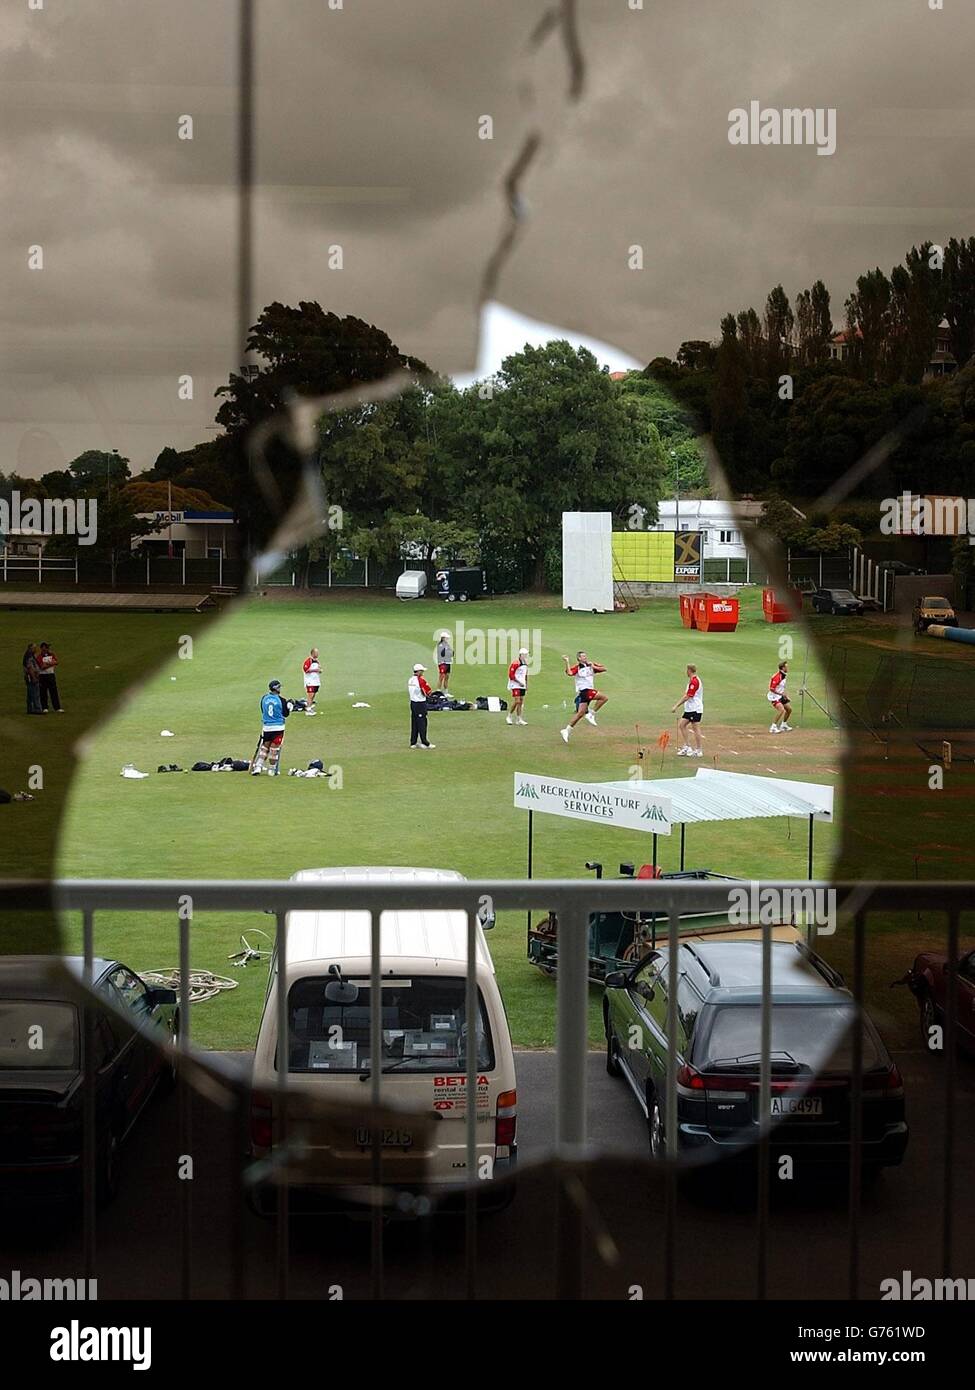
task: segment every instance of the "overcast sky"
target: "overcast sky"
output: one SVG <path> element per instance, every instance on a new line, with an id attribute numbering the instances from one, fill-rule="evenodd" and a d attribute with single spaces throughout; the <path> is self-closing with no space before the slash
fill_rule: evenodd
<path id="1" fill-rule="evenodd" d="M 527 216 L 495 297 L 530 318 L 602 340 L 641 364 L 693 337 L 715 337 L 723 313 L 755 304 L 779 281 L 791 296 L 822 277 L 834 295 L 834 320 L 857 274 L 878 264 L 887 271 L 915 241 L 975 234 L 975 113 L 970 72 L 975 26 L 970 0 L 946 0 L 940 12 L 922 0 L 648 0 L 636 11 L 624 0 L 580 0 L 580 31 L 587 85 L 578 105 L 567 102 L 567 57 L 556 32 L 530 57 L 527 38 L 547 5 L 541 0 L 346 0 L 338 12 L 324 0 L 258 0 L 255 305 L 306 298 L 377 323 L 401 346 L 446 374 L 497 366 L 496 354 L 520 346 L 518 320 L 509 320 L 477 355 L 477 291 L 505 221 L 500 180 L 535 121 L 545 134 L 540 155 L 522 185 Z M 0 469 L 39 473 L 90 447 L 118 448 L 142 470 L 165 444 L 186 447 L 211 436 L 214 390 L 241 359 L 234 335 L 236 0 L 49 0 L 36 12 L 22 0 L 1 0 L 0 97 L 5 135 L 0 164 L 4 254 L 0 260 Z M 821 158 L 812 147 L 730 146 L 728 112 L 757 99 L 765 107 L 836 107 L 837 153 Z M 194 374 L 194 401 L 178 401 L 177 377 Z M 28 247 L 43 247 L 44 269 L 28 270 Z M 177 139 L 180 116 L 193 116 L 194 139 Z M 342 246 L 343 269 L 328 269 L 328 247 Z M 477 138 L 481 116 L 493 117 L 493 140 Z M 629 247 L 642 247 L 643 270 L 628 268 Z"/>

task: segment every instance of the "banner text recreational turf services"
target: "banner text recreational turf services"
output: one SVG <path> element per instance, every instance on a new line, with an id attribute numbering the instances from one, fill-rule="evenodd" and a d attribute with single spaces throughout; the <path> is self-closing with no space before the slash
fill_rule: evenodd
<path id="1" fill-rule="evenodd" d="M 663 834 L 671 834 L 672 803 L 669 797 L 647 793 L 636 789 L 624 791 L 604 785 L 553 779 L 517 772 L 514 776 L 514 805 L 521 809 L 590 821 L 602 821 L 632 829 Z"/>

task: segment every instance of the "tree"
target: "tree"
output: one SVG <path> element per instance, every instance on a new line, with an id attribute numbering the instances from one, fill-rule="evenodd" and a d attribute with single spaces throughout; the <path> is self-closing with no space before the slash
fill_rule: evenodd
<path id="1" fill-rule="evenodd" d="M 855 292 L 846 300 L 846 322 L 851 360 L 860 374 L 868 380 L 876 380 L 881 374 L 888 348 L 891 324 L 890 315 L 891 285 L 879 267 L 858 278 Z"/>
<path id="2" fill-rule="evenodd" d="M 98 490 L 104 485 L 107 492 L 125 483 L 130 478 L 129 460 L 119 455 L 118 451 L 87 450 L 68 464 L 68 470 L 76 482 L 76 486 L 82 490 Z"/>
<path id="3" fill-rule="evenodd" d="M 943 273 L 945 278 L 945 302 L 944 313 L 950 329 L 952 352 L 960 369 L 967 366 L 975 350 L 975 236 L 959 241 L 952 237 L 946 245 Z"/>
<path id="4" fill-rule="evenodd" d="M 716 348 L 707 340 L 690 340 L 681 343 L 676 359 L 678 367 L 686 371 L 695 371 L 707 369 L 713 367 L 716 353 Z"/>
<path id="5" fill-rule="evenodd" d="M 660 441 L 649 436 L 638 408 L 619 393 L 590 352 L 560 340 L 538 347 L 528 347 L 503 361 L 492 398 L 478 403 L 481 446 L 454 480 L 458 517 L 484 537 L 506 536 L 511 544 L 524 544 L 540 584 L 546 551 L 559 542 L 563 510 L 608 510 L 623 519 L 635 504 L 655 516 L 665 464 Z"/>
<path id="6" fill-rule="evenodd" d="M 678 478 L 682 495 L 710 496 L 706 461 L 697 440 L 699 429 L 696 419 L 673 395 L 656 381 L 642 373 L 632 373 L 616 385 L 620 394 L 633 403 L 641 418 L 646 435 L 654 444 L 659 440 L 666 472 L 664 486 L 668 496 L 673 496 Z"/>
<path id="7" fill-rule="evenodd" d="M 803 367 L 814 365 L 826 360 L 833 333 L 829 293 L 822 281 L 817 279 L 811 290 L 803 291 L 797 294 L 795 316 L 797 335 L 797 352 L 799 365 Z"/>
<path id="8" fill-rule="evenodd" d="M 891 274 L 891 339 L 888 355 L 888 380 L 921 383 L 934 352 L 938 326 L 944 310 L 944 272 L 931 268 L 931 242 L 926 242 L 908 252 L 905 265 L 894 267 Z"/>
<path id="9" fill-rule="evenodd" d="M 795 320 L 788 298 L 782 286 L 778 285 L 768 295 L 765 308 L 764 329 L 767 374 L 773 381 L 788 369 L 791 359 Z"/>
<path id="10" fill-rule="evenodd" d="M 744 359 L 744 365 L 748 375 L 755 376 L 761 372 L 764 358 L 764 347 L 762 325 L 753 307 L 740 312 L 737 316 L 737 335 Z"/>
<path id="11" fill-rule="evenodd" d="M 711 413 L 714 441 L 720 455 L 731 463 L 734 459 L 738 433 L 747 407 L 746 383 L 747 369 L 747 356 L 739 337 L 739 330 L 734 315 L 728 313 L 721 322 L 722 337 L 717 350 L 717 362 Z"/>
<path id="12" fill-rule="evenodd" d="M 263 453 L 264 477 L 276 495 L 276 503 L 269 506 L 268 496 L 253 479 L 247 448 L 248 438 L 255 427 L 281 411 L 292 398 L 327 396 L 385 378 L 397 371 L 406 371 L 417 380 L 432 375 L 420 360 L 402 353 L 383 331 L 352 316 L 343 317 L 324 311 L 316 301 L 301 301 L 296 308 L 275 301 L 264 309 L 249 334 L 247 348 L 260 360 L 256 368 L 230 375 L 228 384 L 218 389 L 217 396 L 223 398 L 215 419 L 227 432 L 234 458 L 234 504 L 247 544 L 253 549 L 264 545 L 296 493 L 303 462 L 280 438 L 274 438 Z"/>

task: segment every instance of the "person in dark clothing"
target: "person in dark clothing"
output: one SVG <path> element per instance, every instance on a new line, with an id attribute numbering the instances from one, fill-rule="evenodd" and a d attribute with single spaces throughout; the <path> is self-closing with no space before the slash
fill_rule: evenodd
<path id="1" fill-rule="evenodd" d="M 414 665 L 412 675 L 408 683 L 411 717 L 411 735 L 410 744 L 411 748 L 420 747 L 431 749 L 436 747 L 428 741 L 427 730 L 428 707 L 427 698 L 432 692 L 422 673 L 427 669 L 420 663 Z"/>
<path id="2" fill-rule="evenodd" d="M 41 643 L 36 659 L 39 667 L 39 694 L 42 711 L 47 711 L 49 699 L 54 712 L 63 713 L 59 695 L 56 674 L 59 659 L 48 643 Z"/>
<path id="3" fill-rule="evenodd" d="M 37 659 L 37 653 L 34 643 L 29 643 L 23 658 L 23 671 L 26 688 L 26 713 L 39 715 L 43 713 L 40 698 L 40 669 Z"/>

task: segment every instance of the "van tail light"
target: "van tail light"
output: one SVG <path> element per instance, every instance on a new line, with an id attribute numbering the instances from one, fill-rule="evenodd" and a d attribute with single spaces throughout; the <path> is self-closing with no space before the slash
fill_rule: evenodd
<path id="1" fill-rule="evenodd" d="M 272 1111 L 270 1103 L 266 1096 L 254 1094 L 251 1101 L 250 1120 L 250 1130 L 251 1142 L 254 1148 L 266 1150 L 272 1148 Z"/>
<path id="2" fill-rule="evenodd" d="M 704 1091 L 706 1087 L 705 1079 L 697 1069 L 686 1063 L 678 1071 L 676 1080 L 678 1088 L 698 1092 Z M 711 1078 L 706 1085 L 711 1086 Z"/>
<path id="3" fill-rule="evenodd" d="M 516 1130 L 517 1092 L 512 1090 L 498 1094 L 495 1136 L 496 1155 L 500 1157 L 508 1156 L 507 1152 L 515 1143 Z M 505 1153 L 499 1153 L 503 1149 Z"/>

